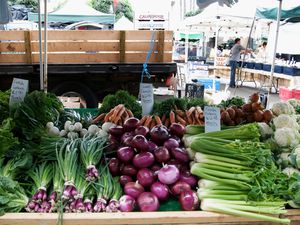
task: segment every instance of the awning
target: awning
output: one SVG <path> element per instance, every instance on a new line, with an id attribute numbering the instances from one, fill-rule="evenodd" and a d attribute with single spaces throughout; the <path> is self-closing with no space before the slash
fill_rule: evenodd
<path id="1" fill-rule="evenodd" d="M 201 33 L 190 33 L 192 34 L 188 34 L 188 39 L 192 40 L 196 40 L 201 39 L 203 38 L 203 34 Z M 180 33 L 180 39 L 184 39 L 186 38 L 186 34 L 184 33 Z"/>
<path id="2" fill-rule="evenodd" d="M 278 8 L 258 8 L 256 11 L 256 16 L 260 18 L 270 19 L 275 20 L 277 19 L 277 12 Z M 300 15 L 300 5 L 296 7 L 291 9 L 282 10 L 281 16 L 281 20 L 282 20 L 294 17 L 299 17 Z"/>

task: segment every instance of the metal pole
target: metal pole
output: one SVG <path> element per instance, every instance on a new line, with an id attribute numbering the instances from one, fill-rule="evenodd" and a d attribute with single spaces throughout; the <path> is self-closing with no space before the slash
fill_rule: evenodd
<path id="1" fill-rule="evenodd" d="M 269 100 L 271 90 L 272 90 L 273 77 L 275 65 L 276 55 L 277 51 L 277 47 L 278 41 L 279 31 L 281 16 L 282 4 L 282 0 L 277 0 L 279 1 L 279 5 L 277 13 L 277 23 L 275 39 L 274 48 L 274 52 L 272 61 L 271 70 L 270 78 L 269 83 L 268 94 L 268 98 Z M 269 105 L 269 104 L 267 104 L 267 109 Z M 269 103 L 269 101 L 267 102 Z"/>
<path id="2" fill-rule="evenodd" d="M 41 5 L 40 0 L 38 0 L 38 18 L 39 38 L 39 55 L 40 77 L 40 89 L 43 90 L 44 90 L 44 86 L 43 69 L 43 54 L 42 37 L 42 26 L 41 9 Z"/>
<path id="3" fill-rule="evenodd" d="M 216 31 L 214 51 L 215 51 L 214 58 L 214 63 L 213 78 L 213 90 L 215 93 L 215 85 L 216 87 L 215 82 L 216 73 L 217 59 L 218 43 L 219 32 L 221 28 L 219 25 L 219 18 L 217 18 Z"/>
<path id="4" fill-rule="evenodd" d="M 48 61 L 47 54 L 48 49 L 47 42 L 48 38 L 47 27 L 48 26 L 47 19 L 47 0 L 44 0 L 44 91 L 47 92 L 48 86 L 48 75 L 47 71 L 48 67 L 47 65 Z"/>

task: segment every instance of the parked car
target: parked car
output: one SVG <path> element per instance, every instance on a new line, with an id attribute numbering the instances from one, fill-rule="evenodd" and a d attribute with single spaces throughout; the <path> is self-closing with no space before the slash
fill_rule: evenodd
<path id="1" fill-rule="evenodd" d="M 91 22 L 81 21 L 83 22 L 79 22 L 71 24 L 65 27 L 66 30 L 102 30 L 104 26 L 100 24 L 92 22 Z"/>

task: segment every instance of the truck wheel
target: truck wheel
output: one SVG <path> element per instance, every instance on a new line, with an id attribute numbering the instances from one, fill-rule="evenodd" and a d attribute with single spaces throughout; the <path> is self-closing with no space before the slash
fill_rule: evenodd
<path id="1" fill-rule="evenodd" d="M 76 82 L 65 82 L 55 86 L 52 90 L 52 92 L 56 94 L 58 96 L 67 96 L 71 93 L 72 93 L 72 97 L 80 97 L 84 103 L 85 101 L 86 103 L 86 107 L 89 108 L 96 108 L 98 107 L 98 103 L 97 99 L 95 95 L 89 87 L 84 84 L 83 84 Z M 78 94 L 78 96 L 75 95 Z"/>

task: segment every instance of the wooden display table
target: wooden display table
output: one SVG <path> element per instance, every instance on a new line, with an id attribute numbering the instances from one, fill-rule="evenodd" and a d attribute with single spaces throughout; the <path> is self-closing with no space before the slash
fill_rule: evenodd
<path id="1" fill-rule="evenodd" d="M 144 213 L 140 212 L 128 213 L 93 213 L 63 214 L 63 225 L 98 225 L 121 224 L 186 224 L 193 225 L 191 224 L 230 225 L 276 225 L 273 223 L 250 219 L 230 216 L 211 212 L 195 211 L 189 212 L 183 211 L 181 212 L 154 212 Z M 0 218 L 0 225 L 56 225 L 58 214 L 48 214 L 26 213 L 8 213 Z M 289 210 L 287 214 L 282 217 L 291 219 L 291 225 L 300 225 L 300 210 Z"/>

